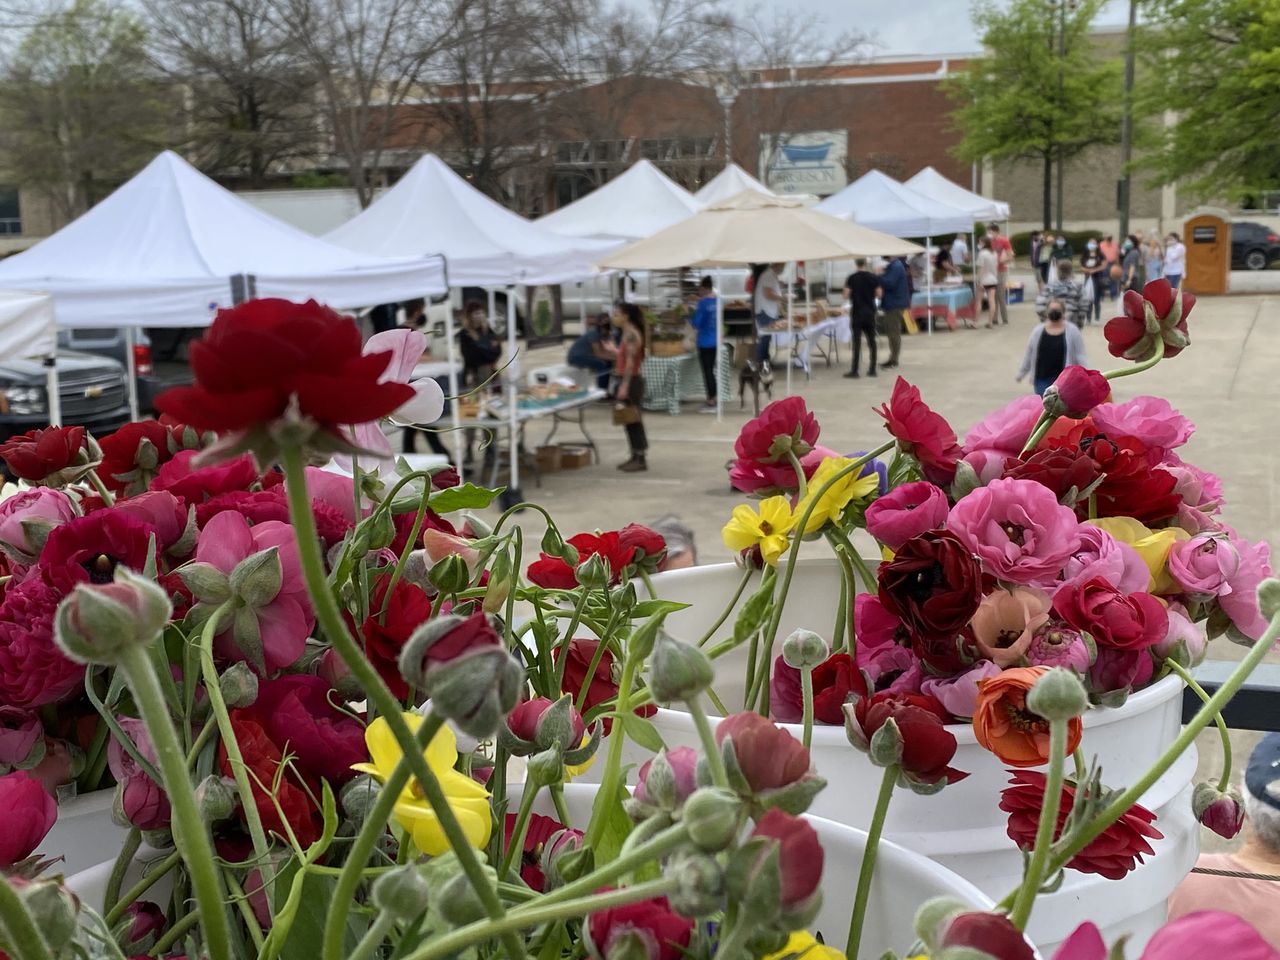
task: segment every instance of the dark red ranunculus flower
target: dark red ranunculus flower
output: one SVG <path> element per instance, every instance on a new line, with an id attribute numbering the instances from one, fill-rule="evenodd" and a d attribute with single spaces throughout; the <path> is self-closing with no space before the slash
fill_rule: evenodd
<path id="1" fill-rule="evenodd" d="M 926 694 L 896 693 L 885 691 L 868 698 L 860 698 L 852 709 L 853 719 L 865 744 L 869 745 L 873 736 L 890 718 L 895 721 L 902 739 L 901 769 L 912 778 L 924 784 L 954 783 L 970 775 L 949 766 L 957 748 L 956 738 L 945 728 L 948 711 L 935 697 Z"/>
<path id="2" fill-rule="evenodd" d="M 843 705 L 852 693 L 862 698 L 868 693 L 863 675 L 855 664 L 853 657 L 846 653 L 835 653 L 812 670 L 814 704 L 813 715 L 816 722 L 838 726 L 844 723 Z M 781 655 L 775 659 L 770 690 L 770 701 L 773 717 L 780 722 L 792 723 L 801 722 L 803 718 L 803 695 L 800 670 L 788 665 Z"/>
<path id="3" fill-rule="evenodd" d="M 112 582 L 116 567 L 121 564 L 135 571 L 144 570 L 150 553 L 150 539 L 155 530 L 153 526 L 124 511 L 113 509 L 103 509 L 60 525 L 51 532 L 41 555 L 37 569 L 47 582 L 65 594 L 78 583 L 106 584 Z"/>
<path id="4" fill-rule="evenodd" d="M 752 833 L 752 837 L 766 837 L 778 843 L 781 884 L 781 902 L 784 909 L 793 910 L 803 907 L 817 891 L 822 878 L 824 862 L 824 851 L 814 828 L 803 818 L 791 815 L 776 807 L 771 809 L 760 819 Z"/>
<path id="5" fill-rule="evenodd" d="M 587 693 L 583 702 L 583 712 L 588 714 L 594 707 L 617 698 L 618 686 L 612 679 L 614 662 L 613 654 L 606 649 L 601 655 L 588 685 L 587 674 L 599 646 L 599 641 L 591 639 L 575 639 L 569 643 L 562 687 L 564 692 L 573 694 L 577 704 L 579 692 L 587 684 Z M 653 703 L 634 709 L 637 716 L 648 717 L 656 713 L 657 708 Z M 604 735 L 608 735 L 611 729 L 611 718 L 601 718 Z M 564 648 L 557 646 L 553 652 L 553 657 L 558 664 Z"/>
<path id="6" fill-rule="evenodd" d="M 190 359 L 195 385 L 170 389 L 156 398 L 157 409 L 195 427 L 219 431 L 243 430 L 280 418 L 295 399 L 299 413 L 325 427 L 363 423 L 383 418 L 414 397 L 413 387 L 396 381 L 378 383 L 392 357 L 389 352 L 363 355 L 360 331 L 351 319 L 313 301 L 300 304 L 281 299 L 256 299 L 219 311 L 203 338 L 191 346 Z"/>
<path id="7" fill-rule="evenodd" d="M 218 495 L 196 506 L 196 522 L 201 529 L 217 514 L 230 510 L 241 513 L 252 525 L 274 520 L 291 522 L 284 485 L 277 484 L 259 491 L 233 491 Z M 338 543 L 354 525 L 342 512 L 323 500 L 312 499 L 312 511 L 320 539 L 328 546 Z"/>
<path id="8" fill-rule="evenodd" d="M 1178 482 L 1172 473 L 1154 468 L 1162 462 L 1164 454 L 1162 450 L 1149 448 L 1138 439 L 1131 437 L 1112 438 L 1102 434 L 1080 437 L 1078 449 L 1093 460 L 1105 475 L 1094 495 L 1096 515 L 1102 517 L 1129 516 L 1147 524 L 1171 518 L 1177 514 L 1183 497 L 1174 490 Z M 1087 504 L 1081 504 L 1076 508 L 1082 517 L 1087 517 Z"/>
<path id="9" fill-rule="evenodd" d="M 80 426 L 67 427 L 50 427 L 34 430 L 11 438 L 0 445 L 0 458 L 12 476 L 31 482 L 39 482 L 76 462 L 85 444 L 85 429 Z"/>
<path id="10" fill-rule="evenodd" d="M 889 402 L 876 410 L 886 421 L 886 428 L 897 440 L 901 448 L 919 461 L 927 479 L 936 483 L 949 484 L 954 477 L 957 464 L 963 454 L 955 433 L 946 420 L 923 402 L 919 389 L 898 376 Z"/>
<path id="11" fill-rule="evenodd" d="M 1023 934 L 1010 920 L 1007 915 L 995 913 L 965 912 L 950 918 L 939 938 L 939 948 L 945 950 L 949 948 L 968 948 L 979 951 L 995 960 L 1034 960 L 1035 953 Z"/>
<path id="12" fill-rule="evenodd" d="M 1131 290 L 1124 293 L 1123 314 L 1108 321 L 1103 330 L 1112 356 L 1137 361 L 1146 360 L 1163 341 L 1164 358 L 1174 357 L 1190 343 L 1187 319 L 1196 301 L 1195 295 L 1181 290 L 1181 309 L 1175 313 L 1174 307 L 1178 294 L 1165 277 L 1146 283 L 1141 294 Z M 1159 321 L 1160 330 L 1154 333 L 1147 331 L 1146 314 L 1148 304 Z"/>
<path id="13" fill-rule="evenodd" d="M 148 491 L 138 495 L 117 501 L 111 510 L 134 518 L 151 527 L 155 534 L 159 549 L 165 551 L 177 544 L 187 531 L 189 516 L 188 506 L 168 491 Z"/>
<path id="14" fill-rule="evenodd" d="M 10 585 L 0 606 L 0 705 L 31 709 L 59 702 L 83 690 L 85 667 L 66 658 L 53 640 L 54 616 L 63 594 L 39 577 L 33 576 L 19 584 Z"/>
<path id="15" fill-rule="evenodd" d="M 259 478 L 259 472 L 249 454 L 205 467 L 196 467 L 193 462 L 200 451 L 187 450 L 179 452 L 161 467 L 150 488 L 157 490 L 167 490 L 192 505 L 199 505 L 216 496 L 236 491 L 247 491 Z"/>
<path id="16" fill-rule="evenodd" d="M 954 534 L 943 531 L 929 531 L 904 542 L 892 560 L 881 565 L 878 574 L 880 600 L 886 609 L 900 618 L 915 640 L 943 640 L 949 642 L 959 635 L 969 623 L 983 596 L 981 563 Z"/>
<path id="17" fill-rule="evenodd" d="M 635 562 L 636 543 L 624 544 L 619 531 L 609 531 L 596 534 L 580 533 L 566 541 L 577 550 L 580 563 L 592 556 L 600 555 L 607 564 L 611 575 L 610 584 L 615 585 L 619 581 L 625 569 Z M 531 583 L 549 589 L 575 589 L 578 585 L 573 568 L 563 559 L 542 553 L 540 559 L 531 563 L 526 574 Z"/>
<path id="18" fill-rule="evenodd" d="M 0 799 L 6 812 L 4 827 L 0 832 L 0 868 L 7 869 L 31 855 L 45 838 L 56 821 L 58 813 L 56 801 L 28 771 L 16 770 L 0 777 Z"/>
<path id="19" fill-rule="evenodd" d="M 102 461 L 97 472 L 107 487 L 118 493 L 136 493 L 147 489 L 162 465 L 172 459 L 176 451 L 174 432 L 181 432 L 182 428 L 169 427 L 153 419 L 147 419 L 126 424 L 99 442 L 102 453 Z"/>
<path id="20" fill-rule="evenodd" d="M 651 571 L 656 569 L 657 565 L 666 554 L 667 545 L 664 537 L 656 531 L 641 524 L 629 523 L 618 532 L 620 544 L 624 555 L 630 550 L 631 558 L 629 562 L 644 566 Z"/>
<path id="21" fill-rule="evenodd" d="M 1125 650 L 1099 645 L 1097 651 L 1096 658 L 1089 668 L 1086 677 L 1088 689 L 1095 697 L 1120 691 L 1140 689 L 1149 683 L 1155 671 L 1155 662 L 1148 648 Z"/>
<path id="22" fill-rule="evenodd" d="M 431 475 L 431 481 L 433 489 L 443 489 L 458 486 L 461 482 L 461 478 L 456 468 L 450 465 L 438 470 Z"/>
<path id="23" fill-rule="evenodd" d="M 590 914 L 587 918 L 585 944 L 592 960 L 606 960 L 622 938 L 632 935 L 637 936 L 645 948 L 645 960 L 684 960 L 696 921 L 672 912 L 666 898 L 662 897 L 613 908 Z"/>
<path id="24" fill-rule="evenodd" d="M 399 556 L 407 545 L 416 519 L 416 510 L 405 513 L 393 514 L 392 520 L 395 531 L 395 536 L 389 548 Z M 414 544 L 414 550 L 423 547 L 423 532 L 430 529 L 454 535 L 459 534 L 454 525 L 429 508 L 425 511 L 423 522 L 419 529 L 418 536 Z"/>
<path id="25" fill-rule="evenodd" d="M 1045 399 L 1046 409 L 1071 419 L 1081 419 L 1089 414 L 1093 408 L 1106 401 L 1111 395 L 1110 381 L 1099 371 L 1076 365 L 1066 367 L 1050 387 L 1053 392 L 1052 399 L 1046 390 Z"/>
<path id="26" fill-rule="evenodd" d="M 1053 597 L 1053 609 L 1067 624 L 1090 635 L 1098 645 L 1124 650 L 1145 650 L 1165 639 L 1169 629 L 1167 608 L 1159 599 L 1145 592 L 1124 593 L 1100 576 L 1081 583 L 1063 585 Z"/>
<path id="27" fill-rule="evenodd" d="M 297 767 L 283 763 L 284 752 L 252 714 L 245 710 L 232 710 L 230 714 L 231 724 L 247 770 L 255 803 L 264 829 L 268 832 L 286 836 L 285 823 L 291 828 L 298 842 L 304 849 L 317 840 L 322 833 L 321 813 L 300 781 Z M 220 768 L 223 776 L 232 777 L 233 772 L 223 744 L 218 751 Z M 315 784 L 308 784 L 314 797 L 321 793 Z"/>
<path id="28" fill-rule="evenodd" d="M 363 725 L 354 717 L 335 706 L 341 700 L 327 682 L 317 676 L 294 674 L 259 682 L 257 700 L 243 712 L 257 721 L 271 739 L 290 755 L 304 776 L 325 779 L 336 785 L 344 783 L 356 774 L 350 766 L 367 760 Z"/>
<path id="29" fill-rule="evenodd" d="M 721 746 L 726 738 L 732 738 L 735 757 L 745 779 L 755 793 L 787 787 L 809 774 L 811 763 L 809 751 L 790 733 L 759 714 L 749 711 L 731 715 L 721 720 L 715 731 L 716 744 Z"/>
<path id="30" fill-rule="evenodd" d="M 553 818 L 536 814 L 531 815 L 524 838 L 519 870 L 521 878 L 530 889 L 540 893 L 545 890 L 545 877 L 541 868 L 541 858 L 545 846 L 555 834 L 568 828 Z M 503 840 L 504 850 L 510 843 L 517 815 L 509 812 L 505 818 Z M 570 831 L 582 838 L 581 831 Z"/>
<path id="31" fill-rule="evenodd" d="M 1051 490 L 1060 502 L 1065 502 L 1064 497 L 1074 488 L 1076 497 L 1067 504 L 1072 506 L 1081 494 L 1102 476 L 1102 470 L 1092 458 L 1076 449 L 1069 447 L 1047 448 L 1043 446 L 1025 458 L 1013 457 L 1006 459 L 1002 476 L 1007 478 L 1033 480 Z"/>
<path id="32" fill-rule="evenodd" d="M 1162 839 L 1163 835 L 1153 825 L 1157 815 L 1135 803 L 1124 815 L 1068 862 L 1066 867 L 1085 873 L 1095 873 L 1111 880 L 1118 880 L 1134 869 L 1143 857 L 1154 853 L 1149 841 Z M 1029 770 L 1013 771 L 1009 786 L 1002 793 L 999 808 L 1009 814 L 1007 833 L 1018 846 L 1029 851 L 1033 846 L 1044 799 L 1046 784 L 1046 774 Z M 1076 786 L 1068 782 L 1064 785 L 1053 840 L 1057 840 L 1074 804 Z"/>
<path id="33" fill-rule="evenodd" d="M 791 396 L 768 404 L 758 415 L 745 423 L 735 443 L 735 453 L 737 458 L 761 465 L 768 465 L 788 461 L 787 453 L 792 452 L 799 458 L 816 444 L 820 431 L 816 417 L 808 410 L 803 397 Z"/>
<path id="34" fill-rule="evenodd" d="M 359 628 L 359 635 L 364 639 L 364 652 L 395 697 L 401 701 L 409 694 L 409 687 L 399 670 L 400 652 L 416 628 L 431 618 L 432 600 L 421 588 L 402 579 L 398 581 L 388 603 L 386 594 L 391 578 L 385 575 L 376 584 L 370 600 L 369 614 Z M 385 618 L 380 616 L 385 604 Z"/>

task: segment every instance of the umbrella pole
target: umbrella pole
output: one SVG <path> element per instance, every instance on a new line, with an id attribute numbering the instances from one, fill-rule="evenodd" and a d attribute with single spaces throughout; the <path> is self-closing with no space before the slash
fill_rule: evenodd
<path id="1" fill-rule="evenodd" d="M 813 319 L 811 308 L 811 299 L 809 279 L 806 264 L 804 286 L 805 296 L 806 318 L 806 323 L 812 325 Z M 806 352 L 806 364 L 810 362 L 812 343 L 809 343 Z"/>
<path id="2" fill-rule="evenodd" d="M 448 367 L 448 379 L 450 399 L 450 417 L 452 429 L 454 457 L 460 482 L 465 482 L 465 476 L 463 446 L 463 434 L 461 427 L 459 382 L 456 358 L 457 349 L 451 297 L 446 297 L 445 306 L 446 355 Z M 405 426 L 406 431 L 413 428 Z"/>
<path id="3" fill-rule="evenodd" d="M 584 334 L 587 329 L 587 316 L 585 304 L 585 295 L 583 282 L 579 281 L 577 284 L 580 315 L 580 320 Z"/>
<path id="4" fill-rule="evenodd" d="M 47 407 L 50 419 L 50 425 L 56 427 L 62 426 L 60 389 L 59 378 L 56 361 L 56 355 L 52 354 L 45 358 L 44 364 L 46 368 Z"/>
<path id="5" fill-rule="evenodd" d="M 926 237 L 926 306 L 927 310 L 926 321 L 929 336 L 933 335 L 932 300 L 932 275 L 933 271 L 931 261 L 931 237 Z"/>
<path id="6" fill-rule="evenodd" d="M 974 312 L 973 321 L 976 328 L 981 305 L 980 288 L 976 271 L 976 223 L 974 228 L 971 232 L 971 238 L 969 258 L 969 263 L 971 267 L 971 286 L 973 293 L 973 302 Z"/>
<path id="7" fill-rule="evenodd" d="M 507 311 L 507 336 L 508 354 L 507 377 L 507 398 L 509 425 L 510 483 L 508 494 L 514 504 L 521 499 L 519 492 L 519 459 L 518 440 L 517 385 L 516 380 L 518 365 L 516 361 L 517 343 L 515 296 L 515 285 L 508 286 Z"/>
<path id="8" fill-rule="evenodd" d="M 788 343 L 792 356 L 786 358 L 787 373 L 786 378 L 786 388 L 787 396 L 792 395 L 792 371 L 795 352 L 793 317 L 793 291 L 789 283 L 786 287 L 787 295 L 787 321 Z M 793 274 L 795 262 L 792 262 Z"/>
<path id="9" fill-rule="evenodd" d="M 128 399 L 132 418 L 135 422 L 140 419 L 139 399 L 138 393 L 135 348 L 135 327 L 126 325 L 125 332 L 126 366 Z"/>
<path id="10" fill-rule="evenodd" d="M 716 353 L 714 369 L 714 378 L 716 393 L 716 411 L 717 423 L 722 422 L 723 414 L 722 354 L 723 342 L 724 308 L 724 290 L 722 270 L 717 267 L 716 274 Z"/>
<path id="11" fill-rule="evenodd" d="M 491 324 L 495 316 L 496 310 L 495 291 L 493 287 L 487 288 L 488 316 Z"/>

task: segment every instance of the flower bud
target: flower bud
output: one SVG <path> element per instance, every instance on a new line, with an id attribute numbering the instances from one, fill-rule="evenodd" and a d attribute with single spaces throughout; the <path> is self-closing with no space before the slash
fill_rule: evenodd
<path id="1" fill-rule="evenodd" d="M 593 554 L 575 567 L 575 577 L 581 586 L 588 589 L 604 589 L 608 586 L 612 578 L 612 573 L 606 559 L 599 554 Z"/>
<path id="2" fill-rule="evenodd" d="M 1269 620 L 1273 619 L 1280 610 L 1280 579 L 1272 578 L 1267 578 L 1260 583 L 1257 589 L 1257 597 L 1260 611 L 1263 617 Z"/>
<path id="3" fill-rule="evenodd" d="M 472 511 L 463 511 L 461 515 L 463 528 L 469 528 L 473 538 L 480 539 L 491 537 L 494 529 L 490 523 Z"/>
<path id="4" fill-rule="evenodd" d="M 869 741 L 868 751 L 871 761 L 877 766 L 884 768 L 900 764 L 903 755 L 904 741 L 899 726 L 894 718 L 890 717 L 873 733 Z M 851 709 L 846 704 L 846 732 L 849 732 Z"/>
<path id="5" fill-rule="evenodd" d="M 157 903 L 139 900 L 129 904 L 113 931 L 117 943 L 127 955 L 143 955 L 149 952 L 167 923 L 167 918 L 163 910 Z"/>
<path id="6" fill-rule="evenodd" d="M 782 654 L 785 662 L 794 669 L 813 668 L 827 660 L 830 654 L 829 646 L 820 636 L 811 631 L 802 628 L 794 631 L 782 642 Z"/>
<path id="7" fill-rule="evenodd" d="M 815 830 L 805 819 L 774 808 L 759 820 L 752 834 L 752 841 L 763 838 L 777 850 L 777 865 L 781 884 L 780 904 L 789 927 L 800 926 L 807 922 L 820 904 L 819 886 L 824 866 L 824 852 Z"/>
<path id="8" fill-rule="evenodd" d="M 525 681 L 525 671 L 519 662 L 502 646 L 488 646 L 450 662 L 431 667 L 424 686 L 436 709 L 463 732 L 482 739 L 493 736 L 520 695 Z"/>
<path id="9" fill-rule="evenodd" d="M 1218 789 L 1216 785 L 1208 782 L 1197 784 L 1193 793 L 1193 813 L 1201 824 L 1225 839 L 1232 839 L 1241 831 L 1245 817 L 1243 798 L 1237 789 L 1231 788 L 1224 793 Z"/>
<path id="10" fill-rule="evenodd" d="M 1066 721 L 1082 715 L 1089 705 L 1087 692 L 1083 684 L 1075 673 L 1063 667 L 1053 667 L 1041 676 L 1026 695 L 1026 705 L 1028 710 L 1048 720 Z"/>
<path id="11" fill-rule="evenodd" d="M 382 874 L 374 883 L 372 889 L 372 900 L 377 909 L 388 914 L 399 923 L 407 924 L 419 919 L 428 908 L 430 893 L 427 881 L 414 865 L 404 865 Z"/>
<path id="12" fill-rule="evenodd" d="M 237 797 L 234 781 L 228 778 L 210 774 L 198 784 L 194 792 L 202 820 L 207 823 L 213 823 L 231 818 L 236 811 Z"/>
<path id="13" fill-rule="evenodd" d="M 239 562 L 229 575 L 229 585 L 232 593 L 250 607 L 257 608 L 265 606 L 277 597 L 283 585 L 283 570 L 278 547 L 272 547 L 249 556 Z"/>
<path id="14" fill-rule="evenodd" d="M 70 944 L 77 930 L 77 919 L 79 904 L 75 896 L 60 884 L 51 880 L 22 881 L 15 877 L 0 878 L 15 888 L 52 955 L 58 955 Z"/>
<path id="15" fill-rule="evenodd" d="M 349 781 L 340 791 L 340 804 L 347 818 L 357 825 L 362 825 L 376 802 L 381 789 L 379 782 L 366 774 L 361 774 Z"/>
<path id="16" fill-rule="evenodd" d="M 563 752 L 558 748 L 554 747 L 530 756 L 527 761 L 527 776 L 530 783 L 535 784 L 540 788 L 563 782 L 565 773 Z"/>
<path id="17" fill-rule="evenodd" d="M 590 846 L 585 845 L 583 834 L 579 831 L 566 828 L 553 834 L 543 847 L 540 864 L 544 877 L 544 892 L 549 892 L 559 886 L 576 881 L 594 870 L 594 853 Z"/>
<path id="18" fill-rule="evenodd" d="M 499 741 L 513 756 L 526 756 L 557 746 L 564 754 L 581 746 L 586 731 L 585 722 L 574 706 L 572 695 L 567 694 L 554 702 L 546 698 L 534 698 L 516 706 L 507 717 L 505 725 L 499 730 Z"/>
<path id="19" fill-rule="evenodd" d="M 981 477 L 972 465 L 961 459 L 957 463 L 956 472 L 951 487 L 951 496 L 954 501 L 958 501 L 983 485 Z"/>
<path id="20" fill-rule="evenodd" d="M 664 749 L 640 768 L 634 798 L 636 802 L 670 812 L 680 809 L 697 787 L 696 776 L 699 754 L 691 747 L 678 747 L 673 749 Z"/>
<path id="21" fill-rule="evenodd" d="M 218 605 L 230 598 L 232 594 L 229 578 L 217 568 L 208 563 L 196 562 L 187 564 L 177 570 L 178 575 L 197 600 L 204 603 Z"/>
<path id="22" fill-rule="evenodd" d="M 662 632 L 656 638 L 650 666 L 648 683 L 650 691 L 658 703 L 693 700 L 714 681 L 714 669 L 708 656 L 695 646 Z"/>
<path id="23" fill-rule="evenodd" d="M 668 896 L 669 902 L 674 911 L 688 917 L 706 916 L 721 910 L 724 904 L 726 881 L 724 871 L 714 856 L 702 852 L 684 851 L 673 856 L 663 868 L 664 875 L 675 879 L 677 886 Z"/>
<path id="24" fill-rule="evenodd" d="M 441 887 L 436 907 L 441 916 L 449 923 L 455 926 L 463 926 L 487 918 L 487 911 L 466 874 L 458 873 L 446 881 Z M 492 874 L 492 870 L 486 869 L 486 873 Z"/>
<path id="25" fill-rule="evenodd" d="M 432 566 L 427 574 L 428 581 L 442 594 L 456 594 L 466 589 L 470 582 L 470 572 L 464 558 L 457 554 L 450 554 L 443 557 Z"/>
<path id="26" fill-rule="evenodd" d="M 740 825 L 742 813 L 742 802 L 734 793 L 719 787 L 704 787 L 693 792 L 685 802 L 681 817 L 688 830 L 691 841 L 700 849 L 710 854 L 725 850 L 735 839 Z"/>
<path id="27" fill-rule="evenodd" d="M 219 678 L 219 689 L 228 708 L 242 708 L 250 706 L 256 701 L 258 694 L 258 676 L 244 661 L 238 661 L 223 670 Z"/>
<path id="28" fill-rule="evenodd" d="M 390 546 L 395 540 L 396 532 L 394 521 L 389 511 L 377 510 L 366 520 L 361 523 L 362 527 L 368 523 L 368 540 L 367 551 L 376 551 Z"/>
<path id="29" fill-rule="evenodd" d="M 543 534 L 540 544 L 540 550 L 549 556 L 562 558 L 571 564 L 576 564 L 577 560 L 576 550 L 566 543 L 554 526 L 549 525 Z M 574 555 L 572 559 L 566 556 L 566 547 L 573 551 Z"/>
<path id="30" fill-rule="evenodd" d="M 914 930 L 923 944 L 931 949 L 936 948 L 947 925 L 951 918 L 965 912 L 969 909 L 968 905 L 957 899 L 946 897 L 936 897 L 927 901 L 917 909 L 914 920 Z"/>
<path id="31" fill-rule="evenodd" d="M 753 836 L 731 853 L 726 869 L 728 890 L 731 901 L 737 904 L 742 914 L 758 925 L 770 925 L 781 916 L 783 884 L 779 860 L 780 846 L 768 838 Z"/>
<path id="32" fill-rule="evenodd" d="M 87 663 L 115 664 L 124 650 L 134 646 L 149 646 L 163 632 L 172 614 L 172 606 L 165 591 L 154 582 L 119 565 L 113 582 L 108 584 L 79 584 L 58 606 L 55 623 L 55 635 L 58 644 L 71 659 Z"/>
<path id="33" fill-rule="evenodd" d="M 113 804 L 113 820 L 120 825 L 137 827 L 142 830 L 168 829 L 171 816 L 171 808 L 167 795 L 149 775 L 139 772 L 117 783 Z"/>

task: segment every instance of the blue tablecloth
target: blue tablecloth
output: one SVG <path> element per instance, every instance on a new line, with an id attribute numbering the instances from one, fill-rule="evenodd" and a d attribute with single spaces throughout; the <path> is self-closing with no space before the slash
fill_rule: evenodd
<path id="1" fill-rule="evenodd" d="M 935 286 L 932 291 L 932 302 L 935 307 L 944 306 L 948 312 L 953 313 L 958 309 L 968 306 L 973 303 L 973 291 L 969 285 L 950 286 Z M 928 305 L 930 298 L 927 291 L 917 289 L 912 298 L 912 308 L 922 308 Z"/>

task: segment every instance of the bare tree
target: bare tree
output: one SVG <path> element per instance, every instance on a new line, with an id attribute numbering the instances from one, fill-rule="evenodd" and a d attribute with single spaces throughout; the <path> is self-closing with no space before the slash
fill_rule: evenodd
<path id="1" fill-rule="evenodd" d="M 314 158 L 324 146 L 314 120 L 316 85 L 299 45 L 271 16 L 269 0 L 146 0 L 158 66 L 186 91 L 187 142 L 199 166 L 214 175 L 244 177 L 252 187 L 266 187 L 270 175 L 292 162 Z"/>
<path id="2" fill-rule="evenodd" d="M 420 141 L 401 108 L 426 93 L 423 83 L 427 64 L 450 42 L 463 0 L 270 0 L 274 15 L 300 46 L 316 79 L 333 151 L 343 164 L 362 205 L 368 206 L 379 183 L 387 154 L 396 148 L 413 149 Z"/>

